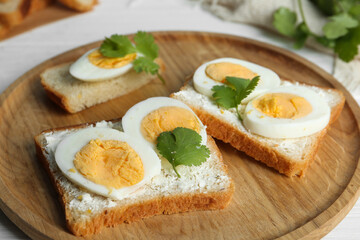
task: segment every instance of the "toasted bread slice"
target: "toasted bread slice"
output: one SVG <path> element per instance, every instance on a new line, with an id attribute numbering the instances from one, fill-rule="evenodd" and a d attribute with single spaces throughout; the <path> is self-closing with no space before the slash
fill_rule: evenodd
<path id="1" fill-rule="evenodd" d="M 41 75 L 41 82 L 48 96 L 57 104 L 70 113 L 75 113 L 90 107 L 107 101 L 131 92 L 132 91 L 137 89 L 155 79 L 158 77 L 145 73 L 137 73 L 132 69 L 127 73 L 118 77 L 109 80 L 96 82 L 86 82 L 78 80 L 71 76 L 69 72 L 70 63 L 65 63 L 45 70 Z M 158 63 L 160 66 L 160 72 L 164 71 L 165 67 L 161 59 L 157 59 Z"/>
<path id="2" fill-rule="evenodd" d="M 11 27 L 17 25 L 23 21 L 23 20 L 28 14 L 30 8 L 31 0 L 12 0 L 2 3 L 0 3 L 0 22 L 9 27 Z"/>
<path id="3" fill-rule="evenodd" d="M 45 8 L 54 2 L 56 1 L 54 0 L 32 0 L 30 5 L 29 14 L 31 14 L 37 11 L 41 10 Z"/>
<path id="4" fill-rule="evenodd" d="M 193 87 L 192 82 L 188 81 L 180 91 L 172 94 L 172 97 L 183 102 L 193 109 L 203 123 L 207 127 L 207 131 L 209 135 L 230 144 L 236 149 L 244 152 L 256 160 L 260 161 L 282 173 L 288 176 L 303 176 L 307 168 L 314 159 L 320 143 L 327 131 L 331 123 L 337 119 L 344 105 L 345 99 L 341 91 L 334 89 L 326 88 L 322 88 L 306 85 L 310 88 L 324 97 L 331 109 L 331 115 L 330 122 L 326 128 L 312 135 L 298 138 L 284 139 L 267 138 L 252 133 L 248 131 L 237 117 L 235 113 L 228 110 L 219 108 L 210 98 L 197 92 Z"/>
<path id="5" fill-rule="evenodd" d="M 178 178 L 172 168 L 163 162 L 161 173 L 144 186 L 142 190 L 121 200 L 114 200 L 91 193 L 87 192 L 71 182 L 62 174 L 57 165 L 54 158 L 54 152 L 59 141 L 68 135 L 75 132 L 81 128 L 90 127 L 95 125 L 85 124 L 70 127 L 47 130 L 35 137 L 36 148 L 38 157 L 48 173 L 56 189 L 59 194 L 59 198 L 65 212 L 66 223 L 71 232 L 77 236 L 87 236 L 98 232 L 105 227 L 108 227 L 125 222 L 132 222 L 147 217 L 164 214 L 171 214 L 190 211 L 203 210 L 212 210 L 225 208 L 229 203 L 232 197 L 234 190 L 234 185 L 232 179 L 228 176 L 227 169 L 222 160 L 221 154 L 214 141 L 209 135 L 207 145 L 211 152 L 210 157 L 200 166 L 177 166 L 182 178 Z M 100 122 L 96 124 L 99 127 L 107 127 L 121 130 L 121 120 L 110 122 Z"/>
<path id="6" fill-rule="evenodd" d="M 46 7 L 56 0 L 14 0 L 8 1 L 4 0 L 0 0 L 0 38 L 3 38 L 8 32 L 11 28 L 21 23 L 24 19 L 27 16 Z"/>
<path id="7" fill-rule="evenodd" d="M 70 8 L 77 11 L 83 12 L 92 10 L 93 7 L 97 4 L 97 0 L 59 0 L 59 2 L 60 2 L 69 8 Z"/>
<path id="8" fill-rule="evenodd" d="M 6 35 L 8 33 L 9 29 L 8 27 L 1 23 L 0 24 L 0 39 Z"/>

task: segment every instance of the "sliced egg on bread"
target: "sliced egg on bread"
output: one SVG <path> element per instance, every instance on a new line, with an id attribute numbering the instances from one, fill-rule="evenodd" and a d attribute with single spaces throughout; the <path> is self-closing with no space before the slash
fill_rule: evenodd
<path id="1" fill-rule="evenodd" d="M 129 109 L 122 119 L 122 123 L 124 132 L 134 137 L 147 144 L 155 149 L 157 137 L 158 137 L 160 133 L 167 131 L 171 131 L 178 127 L 188 128 L 196 131 L 202 137 L 202 145 L 206 145 L 207 139 L 206 129 L 200 120 L 192 110 L 186 104 L 174 99 L 166 97 L 153 97 L 138 103 Z"/>
<path id="2" fill-rule="evenodd" d="M 148 182 L 155 176 L 160 174 L 161 166 L 161 162 L 154 150 L 147 145 L 143 144 L 133 137 L 117 130 L 109 128 L 93 127 L 80 130 L 71 134 L 63 139 L 56 148 L 55 155 L 56 162 L 61 171 L 69 180 L 91 192 L 114 199 L 120 200 L 139 190 L 144 184 Z"/>
<path id="3" fill-rule="evenodd" d="M 243 116 L 243 123 L 249 132 L 257 134 L 265 137 L 274 138 L 296 138 L 311 135 L 325 128 L 329 122 L 331 112 L 330 108 L 324 99 L 315 92 L 306 87 L 293 85 L 295 86 L 282 86 L 265 92 L 248 103 Z"/>
<path id="4" fill-rule="evenodd" d="M 247 103 L 250 99 L 271 88 L 280 86 L 280 78 L 276 73 L 269 69 L 250 62 L 238 59 L 232 58 L 220 58 L 205 63 L 200 66 L 195 72 L 193 77 L 193 81 L 195 90 L 204 95 L 211 97 L 213 93 L 212 88 L 217 85 L 224 85 L 225 79 L 227 76 L 234 77 L 249 79 L 250 80 L 256 76 L 260 76 L 260 80 L 254 91 L 246 98 L 242 102 L 242 104 Z"/>
<path id="5" fill-rule="evenodd" d="M 107 80 L 124 74 L 130 70 L 133 66 L 132 62 L 136 59 L 137 55 L 136 53 L 132 53 L 127 55 L 123 57 L 116 57 L 112 58 L 103 56 L 97 47 L 87 52 L 71 65 L 69 71 L 71 75 L 75 78 L 79 80 L 92 82 L 93 81 L 98 81 Z"/>

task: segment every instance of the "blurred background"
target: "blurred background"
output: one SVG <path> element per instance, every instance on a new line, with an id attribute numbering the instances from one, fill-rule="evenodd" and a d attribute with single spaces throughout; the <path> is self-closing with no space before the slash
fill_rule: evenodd
<path id="1" fill-rule="evenodd" d="M 225 33 L 254 39 L 282 47 L 298 54 L 324 69 L 345 86 L 359 104 L 360 100 L 360 57 L 358 50 L 360 39 L 360 2 L 355 0 L 219 0 L 58 0 L 0 0 L 0 93 L 23 74 L 42 62 L 59 54 L 88 43 L 101 40 L 105 37 L 115 33 L 122 34 L 130 34 L 139 30 L 152 31 L 183 30 Z M 323 239 L 360 239 L 360 204 L 359 200 L 346 218 Z M 0 239 L 29 239 L 3 214 L 0 210 Z"/>

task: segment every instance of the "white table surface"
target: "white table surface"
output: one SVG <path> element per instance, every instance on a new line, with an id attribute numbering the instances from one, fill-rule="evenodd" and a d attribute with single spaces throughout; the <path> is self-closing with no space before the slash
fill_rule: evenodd
<path id="1" fill-rule="evenodd" d="M 151 31 L 172 30 L 183 30 L 217 32 L 246 37 L 269 43 L 294 51 L 291 47 L 292 43 L 274 34 L 252 26 L 224 21 L 203 10 L 198 2 L 186 0 L 100 0 L 98 5 L 93 11 L 40 27 L 10 39 L 0 42 L 0 94 L 20 76 L 42 62 L 63 52 L 91 42 L 100 40 L 115 33 L 122 34 L 133 33 L 139 30 Z M 339 225 L 322 239 L 360 239 L 360 201 L 358 200 L 355 206 Z M 4 213 L 0 210 L 0 239 L 28 239 L 28 237 L 7 218 Z M 332 73 L 333 57 L 306 48 L 295 52 L 318 65 L 328 72 Z"/>

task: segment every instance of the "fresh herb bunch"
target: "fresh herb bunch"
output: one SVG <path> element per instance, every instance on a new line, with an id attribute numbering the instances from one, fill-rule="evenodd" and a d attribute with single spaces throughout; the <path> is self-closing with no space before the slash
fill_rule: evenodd
<path id="1" fill-rule="evenodd" d="M 234 77 L 226 77 L 226 81 L 227 85 L 217 85 L 212 88 L 213 93 L 213 97 L 215 101 L 218 105 L 227 109 L 231 108 L 235 108 L 239 119 L 242 120 L 242 119 L 238 110 L 238 107 L 243 99 L 244 99 L 254 90 L 258 83 L 261 77 L 257 76 L 252 79 L 253 80 Z"/>
<path id="2" fill-rule="evenodd" d="M 135 46 L 133 45 L 129 38 L 123 35 L 113 35 L 109 38 L 105 38 L 105 39 L 100 48 L 101 54 L 106 57 L 123 57 L 129 54 L 134 53 L 138 53 L 142 55 L 133 61 L 133 66 L 135 71 L 139 73 L 143 71 L 150 74 L 154 75 L 156 74 L 161 81 L 165 83 L 164 79 L 159 73 L 159 65 L 154 61 L 158 56 L 158 47 L 154 41 L 153 35 L 142 31 L 138 31 L 134 37 Z"/>
<path id="3" fill-rule="evenodd" d="M 314 33 L 309 29 L 309 24 L 306 20 L 302 5 L 302 1 L 298 0 L 298 4 L 303 21 L 297 25 L 296 24 L 297 18 L 296 13 L 287 8 L 283 7 L 279 8 L 273 15 L 274 18 L 273 23 L 274 27 L 282 34 L 295 39 L 294 48 L 298 49 L 303 47 L 307 38 L 312 37 L 325 47 L 332 48 L 339 58 L 346 62 L 352 61 L 358 52 L 358 46 L 360 43 L 360 0 L 311 0 L 319 10 L 329 17 L 329 21 L 323 27 L 323 36 Z"/>
<path id="4" fill-rule="evenodd" d="M 160 154 L 170 162 L 172 166 L 178 177 L 181 177 L 176 169 L 176 166 L 181 165 L 192 166 L 190 165 L 198 166 L 202 164 L 210 156 L 210 152 L 208 148 L 201 144 L 201 137 L 196 131 L 186 128 L 179 127 L 171 131 L 161 133 L 157 139 L 157 148 Z"/>

